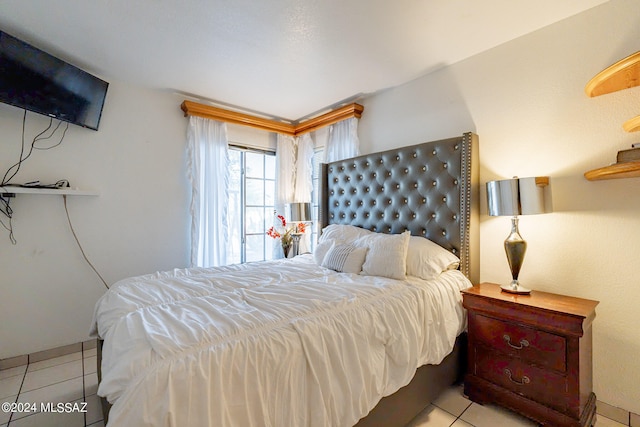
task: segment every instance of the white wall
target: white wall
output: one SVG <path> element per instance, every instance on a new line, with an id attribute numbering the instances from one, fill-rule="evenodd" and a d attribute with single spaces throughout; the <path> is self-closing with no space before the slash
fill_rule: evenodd
<path id="1" fill-rule="evenodd" d="M 640 199 L 637 179 L 589 182 L 582 177 L 583 172 L 615 161 L 615 154 L 640 138 L 623 132 L 620 124 L 640 113 L 640 87 L 592 99 L 583 94 L 584 85 L 596 72 L 638 49 L 640 9 L 636 0 L 613 0 L 601 6 L 394 89 L 368 98 L 360 125 L 361 149 L 366 153 L 475 131 L 480 136 L 481 181 L 513 176 L 551 175 L 555 213 L 521 218 L 521 232 L 530 245 L 521 274 L 522 281 L 533 288 L 599 300 L 594 330 L 594 362 L 595 392 L 601 400 L 640 414 L 640 334 L 636 326 L 640 320 L 640 284 L 636 272 L 640 243 Z M 133 87 L 112 80 L 99 132 L 70 126 L 62 146 L 49 151 L 38 151 L 26 162 L 16 181 L 69 179 L 72 185 L 99 191 L 100 196 L 69 198 L 70 215 L 87 254 L 109 284 L 131 275 L 184 266 L 188 264 L 189 198 L 184 147 L 187 122 L 179 108 L 179 96 Z M 7 233 L 0 231 L 0 359 L 87 340 L 94 302 L 105 292 L 103 286 L 83 260 L 68 229 L 60 196 L 18 196 L 12 203 L 17 246 L 10 245 Z M 507 282 L 510 274 L 501 245 L 509 229 L 509 219 L 484 216 L 481 225 L 481 280 Z M 0 103 L 0 172 L 11 166 L 19 154 L 22 112 Z M 47 118 L 29 113 L 26 133 L 32 136 L 47 125 Z"/>
<path id="2" fill-rule="evenodd" d="M 99 132 L 70 125 L 62 145 L 49 151 L 36 151 L 25 163 L 13 182 L 21 183 L 36 179 L 51 183 L 65 177 L 74 186 L 99 191 L 98 197 L 68 197 L 68 206 L 75 229 L 88 257 L 109 284 L 127 276 L 184 266 L 188 263 L 189 189 L 186 177 L 185 142 L 187 121 L 179 107 L 181 98 L 168 93 L 132 87 L 107 78 L 110 84 Z M 0 359 L 87 340 L 94 304 L 106 289 L 83 259 L 69 230 L 61 196 L 19 195 L 10 203 L 14 211 L 13 226 L 17 244 L 11 245 L 7 231 L 0 229 Z M 22 110 L 0 103 L 0 171 L 4 171 L 19 158 L 21 140 Z M 49 123 L 46 117 L 29 112 L 26 133 L 29 141 Z M 41 141 L 38 146 L 48 146 L 48 141 Z"/>
<path id="3" fill-rule="evenodd" d="M 599 400 L 640 414 L 640 331 L 640 280 L 637 267 L 640 254 L 640 181 L 636 179 L 589 182 L 583 176 L 583 172 L 614 162 L 617 151 L 640 141 L 640 135 L 625 134 L 621 123 L 640 114 L 640 87 L 595 98 L 588 98 L 584 92 L 585 85 L 598 71 L 640 49 L 640 4 L 635 0 L 613 0 L 608 3 L 401 86 L 367 98 L 359 129 L 361 146 L 364 153 L 448 137 L 472 130 L 480 136 L 482 198 L 486 181 L 514 176 L 551 175 L 555 213 L 521 217 L 520 230 L 529 247 L 520 276 L 521 282 L 535 289 L 571 295 L 600 301 L 594 326 L 594 390 Z M 484 216 L 481 220 L 481 280 L 504 283 L 511 280 L 502 243 L 509 231 L 509 218 Z M 482 199 L 482 210 L 486 213 L 486 202 Z"/>

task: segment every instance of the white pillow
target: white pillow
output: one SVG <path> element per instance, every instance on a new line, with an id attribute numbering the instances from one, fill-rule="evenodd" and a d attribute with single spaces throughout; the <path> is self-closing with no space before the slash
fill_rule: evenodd
<path id="1" fill-rule="evenodd" d="M 381 276 L 401 280 L 406 279 L 406 264 L 407 254 L 410 232 L 406 231 L 401 234 L 393 234 L 374 233 L 361 237 L 355 241 L 356 246 L 367 247 L 368 250 L 365 261 L 362 267 L 362 275 Z"/>
<path id="2" fill-rule="evenodd" d="M 339 272 L 358 274 L 360 273 L 367 253 L 367 248 L 361 247 L 357 247 L 351 244 L 334 244 L 327 253 L 322 263 L 322 266 Z"/>
<path id="3" fill-rule="evenodd" d="M 316 264 L 321 266 L 325 257 L 328 252 L 337 241 L 332 239 L 331 239 L 318 243 L 313 253 L 313 257 Z"/>
<path id="4" fill-rule="evenodd" d="M 409 240 L 406 264 L 406 274 L 428 280 L 436 277 L 444 271 L 451 269 L 457 269 L 460 262 L 459 258 L 455 255 L 429 239 L 419 236 L 411 236 Z"/>
<path id="5" fill-rule="evenodd" d="M 371 234 L 374 232 L 362 228 L 350 225 L 334 224 L 330 224 L 322 230 L 322 233 L 318 241 L 319 243 L 332 239 L 347 242 L 351 242 L 363 236 Z"/>

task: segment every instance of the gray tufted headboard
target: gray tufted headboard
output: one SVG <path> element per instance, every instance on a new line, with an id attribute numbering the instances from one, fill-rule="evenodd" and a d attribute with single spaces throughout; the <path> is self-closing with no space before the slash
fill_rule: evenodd
<path id="1" fill-rule="evenodd" d="M 412 235 L 426 237 L 454 253 L 461 259 L 461 271 L 474 283 L 478 283 L 479 277 L 479 193 L 478 136 L 472 133 L 466 133 L 460 137 L 442 140 L 370 154 L 322 165 L 320 181 L 320 198 L 319 220 L 321 229 L 330 224 L 350 224 L 375 231 L 396 234 L 409 229 Z"/>

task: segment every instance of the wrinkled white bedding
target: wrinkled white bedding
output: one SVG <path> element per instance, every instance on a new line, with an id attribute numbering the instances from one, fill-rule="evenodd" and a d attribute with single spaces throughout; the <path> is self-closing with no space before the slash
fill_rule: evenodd
<path id="1" fill-rule="evenodd" d="M 108 426 L 351 426 L 368 413 L 382 397 L 393 393 L 410 381 L 419 365 L 439 363 L 452 349 L 456 337 L 466 326 L 459 291 L 472 285 L 459 271 L 448 271 L 432 282 L 410 277 L 407 281 L 339 273 L 317 266 L 308 254 L 286 261 L 272 261 L 207 269 L 193 268 L 131 278 L 118 282 L 96 304 L 92 331 L 104 339 L 101 382 L 97 393 L 112 402 Z"/>

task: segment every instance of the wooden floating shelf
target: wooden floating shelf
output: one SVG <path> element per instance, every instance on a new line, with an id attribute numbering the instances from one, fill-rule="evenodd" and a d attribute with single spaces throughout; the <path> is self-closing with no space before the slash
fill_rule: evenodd
<path id="1" fill-rule="evenodd" d="M 640 116 L 637 116 L 633 118 L 624 123 L 623 126 L 624 130 L 628 132 L 635 132 L 640 131 Z"/>
<path id="2" fill-rule="evenodd" d="M 640 85 L 640 51 L 639 51 L 615 63 L 599 73 L 589 81 L 585 88 L 585 92 L 589 97 L 593 97 L 633 87 Z"/>
<path id="3" fill-rule="evenodd" d="M 35 195 L 60 195 L 83 196 L 98 196 L 97 192 L 68 187 L 56 188 L 39 188 L 15 186 L 5 186 L 0 188 L 0 195 L 32 194 Z"/>
<path id="4" fill-rule="evenodd" d="M 587 84 L 585 88 L 585 92 L 589 97 L 593 97 L 609 93 L 634 87 L 640 85 L 640 50 L 619 61 L 603 70 L 591 79 Z M 640 177 L 640 161 L 630 161 L 628 162 L 621 162 L 589 171 L 584 173 L 585 178 L 590 181 L 626 178 Z M 624 131 L 633 132 L 640 131 L 640 115 L 629 120 L 623 124 Z"/>
<path id="5" fill-rule="evenodd" d="M 625 178 L 640 177 L 640 161 L 632 161 L 628 162 L 617 163 L 604 167 L 592 170 L 584 173 L 585 178 L 590 181 Z"/>

